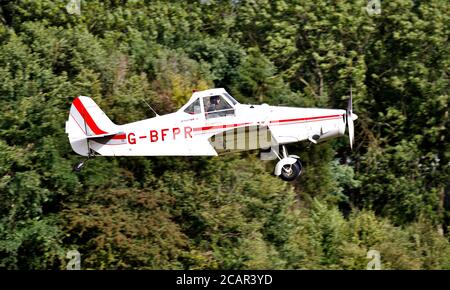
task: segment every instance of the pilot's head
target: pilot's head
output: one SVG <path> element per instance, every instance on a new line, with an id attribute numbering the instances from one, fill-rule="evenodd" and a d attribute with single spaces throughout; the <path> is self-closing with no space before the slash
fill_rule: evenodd
<path id="1" fill-rule="evenodd" d="M 213 104 L 217 105 L 218 104 L 220 103 L 220 97 L 218 96 L 212 96 L 210 99 L 210 103 Z"/>

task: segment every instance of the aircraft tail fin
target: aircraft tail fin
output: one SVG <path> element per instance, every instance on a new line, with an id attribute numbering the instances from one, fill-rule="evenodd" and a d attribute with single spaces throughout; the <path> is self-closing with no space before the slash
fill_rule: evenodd
<path id="1" fill-rule="evenodd" d="M 110 120 L 107 116 L 91 98 L 84 96 L 80 96 L 75 98 L 71 105 L 69 117 L 66 123 L 66 133 L 67 133 L 73 150 L 80 155 L 86 156 L 90 154 L 91 150 L 89 143 L 90 140 L 98 141 L 102 141 L 102 145 L 108 142 L 123 142 L 125 134 L 123 132 L 119 132 L 119 127 Z"/>

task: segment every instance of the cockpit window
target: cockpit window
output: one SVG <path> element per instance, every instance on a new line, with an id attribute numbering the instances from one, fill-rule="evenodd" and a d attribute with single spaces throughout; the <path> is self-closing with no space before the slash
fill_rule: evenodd
<path id="1" fill-rule="evenodd" d="M 227 93 L 224 93 L 225 95 L 232 103 L 234 105 L 238 104 L 238 103 L 232 96 Z"/>
<path id="2" fill-rule="evenodd" d="M 204 97 L 203 100 L 206 118 L 208 119 L 210 118 L 221 117 L 230 115 L 234 115 L 234 108 L 225 100 L 223 96 L 218 95 L 214 95 L 216 96 Z"/>
<path id="3" fill-rule="evenodd" d="M 201 110 L 200 99 L 198 99 L 195 101 L 184 110 L 184 112 L 192 115 L 201 113 Z"/>

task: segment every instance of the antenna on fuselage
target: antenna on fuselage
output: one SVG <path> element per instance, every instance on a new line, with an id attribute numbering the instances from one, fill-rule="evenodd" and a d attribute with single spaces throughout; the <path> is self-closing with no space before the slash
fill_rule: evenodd
<path id="1" fill-rule="evenodd" d="M 159 116 L 159 114 L 157 114 L 155 110 L 144 100 L 146 99 L 142 99 L 142 100 L 149 108 L 156 116 Z"/>

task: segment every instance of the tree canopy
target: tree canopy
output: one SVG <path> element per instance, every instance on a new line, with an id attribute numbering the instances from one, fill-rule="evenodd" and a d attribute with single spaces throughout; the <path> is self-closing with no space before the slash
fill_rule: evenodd
<path id="1" fill-rule="evenodd" d="M 79 0 L 81 13 L 68 13 L 66 5 L 77 0 L 2 1 L 0 7 L 0 269 L 66 269 L 66 252 L 75 249 L 80 252 L 82 269 L 366 269 L 368 250 L 379 250 L 383 269 L 450 269 L 450 155 L 449 134 L 450 2 L 443 0 L 402 0 L 381 2 L 381 13 L 368 13 L 366 0 L 347 1 L 277 0 L 211 0 L 207 1 Z M 194 89 L 224 87 L 242 103 L 314 107 L 344 108 L 352 86 L 355 111 L 359 117 L 356 126 L 356 148 L 351 152 L 345 138 L 316 145 L 302 143 L 290 146 L 290 151 L 300 155 L 306 171 L 297 181 L 286 183 L 271 175 L 273 163 L 259 160 L 256 151 L 214 158 L 198 157 L 162 157 L 96 158 L 80 173 L 72 172 L 72 165 L 80 158 L 71 150 L 64 127 L 70 105 L 76 95 L 91 96 L 114 122 L 121 124 L 152 117 L 142 100 L 147 100 L 159 113 L 169 113 L 184 104 Z"/>

